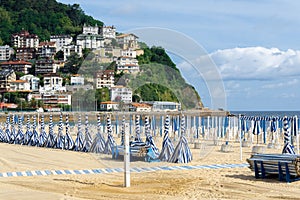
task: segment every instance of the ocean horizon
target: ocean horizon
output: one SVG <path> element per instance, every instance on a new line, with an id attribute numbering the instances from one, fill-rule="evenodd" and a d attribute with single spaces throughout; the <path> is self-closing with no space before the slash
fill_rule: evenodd
<path id="1" fill-rule="evenodd" d="M 231 114 L 237 115 L 254 116 L 276 116 L 280 117 L 289 116 L 300 116 L 300 111 L 230 111 Z"/>

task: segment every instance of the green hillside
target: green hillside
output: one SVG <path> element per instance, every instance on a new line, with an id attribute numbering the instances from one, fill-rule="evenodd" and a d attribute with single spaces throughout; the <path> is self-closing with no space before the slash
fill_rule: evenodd
<path id="1" fill-rule="evenodd" d="M 100 26 L 104 23 L 100 22 L 102 21 L 96 20 L 92 17 L 85 14 L 78 4 L 68 5 L 56 2 L 55 0 L 24 0 L 20 1 L 14 0 L 0 0 L 0 45 L 5 44 L 10 44 L 10 38 L 11 34 L 16 33 L 23 29 L 27 30 L 31 33 L 36 34 L 40 37 L 41 41 L 48 40 L 50 39 L 50 35 L 59 34 L 68 34 L 75 35 L 81 32 L 84 23 L 91 25 L 97 24 Z"/>

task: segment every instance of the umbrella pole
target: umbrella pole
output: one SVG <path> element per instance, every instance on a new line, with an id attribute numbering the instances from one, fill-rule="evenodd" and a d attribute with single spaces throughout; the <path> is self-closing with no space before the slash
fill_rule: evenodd
<path id="1" fill-rule="evenodd" d="M 294 119 L 295 121 L 295 132 L 296 136 L 297 148 L 297 154 L 299 154 L 299 141 L 298 126 L 298 119 L 296 115 Z"/>
<path id="2" fill-rule="evenodd" d="M 241 116 L 240 114 L 238 118 L 239 125 L 239 129 L 237 130 L 240 130 L 240 160 L 242 161 L 243 160 L 242 151 L 242 135 L 241 122 L 241 118 L 240 120 Z"/>

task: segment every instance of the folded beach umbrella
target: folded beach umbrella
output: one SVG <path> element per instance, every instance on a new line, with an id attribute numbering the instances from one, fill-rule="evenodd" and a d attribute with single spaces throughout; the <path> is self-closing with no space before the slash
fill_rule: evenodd
<path id="1" fill-rule="evenodd" d="M 276 124 L 276 119 L 274 116 L 271 120 L 270 124 L 271 138 L 271 142 L 274 143 L 275 137 L 276 136 L 274 136 L 277 129 Z"/>
<path id="2" fill-rule="evenodd" d="M 30 138 L 30 142 L 29 142 L 31 146 L 35 146 L 39 144 L 39 138 L 36 128 L 37 126 L 36 121 L 36 117 L 34 114 L 33 118 L 32 131 L 32 137 Z"/>
<path id="3" fill-rule="evenodd" d="M 169 162 L 178 163 L 187 163 L 191 161 L 192 159 L 192 154 L 188 145 L 188 142 L 185 136 L 185 117 L 186 116 L 182 115 L 181 120 L 181 135 L 178 143 L 172 155 L 169 160 Z"/>
<path id="4" fill-rule="evenodd" d="M 89 129 L 88 115 L 86 113 L 85 120 L 85 147 L 86 151 L 89 151 L 92 144 L 92 139 Z"/>
<path id="5" fill-rule="evenodd" d="M 48 137 L 46 132 L 45 129 L 44 115 L 42 115 L 41 118 L 40 129 L 39 142 L 38 146 L 43 147 L 45 147 L 47 144 L 47 139 Z"/>
<path id="6" fill-rule="evenodd" d="M 56 144 L 56 136 L 54 132 L 53 127 L 52 115 L 50 115 L 49 118 L 49 132 L 47 142 L 47 147 L 50 148 L 54 148 Z"/>
<path id="7" fill-rule="evenodd" d="M 90 150 L 90 152 L 97 153 L 103 153 L 105 148 L 105 141 L 101 133 L 101 121 L 100 114 L 98 114 L 97 117 L 97 133 L 92 143 Z"/>
<path id="8" fill-rule="evenodd" d="M 257 145 L 258 143 L 258 139 L 259 137 L 258 136 L 260 133 L 259 118 L 257 117 L 254 118 L 254 123 L 253 134 L 256 135 L 257 135 Z"/>
<path id="9" fill-rule="evenodd" d="M 295 154 L 294 148 L 291 143 L 291 135 L 289 127 L 289 121 L 287 116 L 285 116 L 283 120 L 284 137 L 284 147 L 282 153 L 285 154 Z"/>
<path id="10" fill-rule="evenodd" d="M 26 129 L 25 135 L 24 138 L 25 136 L 24 140 L 24 144 L 26 145 L 30 145 L 30 143 L 32 135 L 33 135 L 31 130 L 29 129 L 31 128 L 30 123 L 30 117 L 29 115 L 27 116 Z"/>
<path id="11" fill-rule="evenodd" d="M 58 128 L 58 132 L 56 140 L 56 148 L 60 149 L 64 149 L 65 139 L 64 135 L 63 134 L 63 124 L 62 117 L 62 113 L 60 113 Z"/>
<path id="12" fill-rule="evenodd" d="M 113 153 L 112 152 L 113 145 L 114 146 L 116 146 L 116 143 L 112 135 L 112 133 L 111 120 L 109 116 L 107 116 L 107 133 L 108 137 L 106 142 L 105 145 L 104 153 L 109 154 Z"/>
<path id="13" fill-rule="evenodd" d="M 14 122 L 15 118 L 15 115 L 13 115 L 12 118 L 12 122 L 10 126 L 10 139 L 9 143 L 11 144 L 15 143 L 15 139 L 17 132 L 15 128 L 15 120 Z"/>
<path id="14" fill-rule="evenodd" d="M 145 122 L 144 127 L 145 125 L 146 141 L 146 145 L 151 147 L 152 151 L 154 154 L 154 155 L 153 159 L 157 159 L 159 157 L 159 153 L 160 154 L 158 149 L 154 141 L 152 135 L 151 137 L 151 132 L 149 118 L 147 115 L 145 118 Z"/>
<path id="15" fill-rule="evenodd" d="M 140 135 L 140 116 L 138 115 L 136 115 L 135 120 L 135 131 L 136 135 L 134 141 L 138 142 L 142 142 Z"/>
<path id="16" fill-rule="evenodd" d="M 66 133 L 65 138 L 65 149 L 69 150 L 73 150 L 74 146 L 74 140 L 73 140 L 71 135 L 70 134 L 69 127 L 70 129 L 69 122 L 69 116 L 67 113 L 66 117 L 65 128 Z"/>
<path id="17" fill-rule="evenodd" d="M 75 142 L 74 150 L 77 151 L 85 151 L 85 139 L 83 134 L 81 130 L 81 115 L 79 115 L 78 122 L 78 129 L 77 136 Z"/>
<path id="18" fill-rule="evenodd" d="M 11 134 L 10 127 L 10 115 L 7 115 L 6 119 L 5 128 L 5 134 L 3 142 L 9 143 L 10 141 Z"/>
<path id="19" fill-rule="evenodd" d="M 172 155 L 174 151 L 174 146 L 171 141 L 169 137 L 170 119 L 168 115 L 167 115 L 165 119 L 164 130 L 164 136 L 163 141 L 162 148 L 161 152 L 159 156 L 159 159 L 163 161 L 168 161 L 169 159 Z"/>
<path id="20" fill-rule="evenodd" d="M 18 124 L 18 132 L 17 132 L 15 140 L 15 144 L 23 144 L 24 137 L 22 125 L 22 121 L 21 119 L 20 121 L 21 117 L 19 117 Z"/>

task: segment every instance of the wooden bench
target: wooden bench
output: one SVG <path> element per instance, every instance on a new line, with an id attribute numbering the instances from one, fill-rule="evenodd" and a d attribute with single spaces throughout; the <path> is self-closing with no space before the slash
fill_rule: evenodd
<path id="1" fill-rule="evenodd" d="M 247 161 L 250 165 L 250 169 L 255 172 L 255 178 L 261 178 L 263 179 L 269 176 L 276 175 L 278 176 L 279 181 L 284 181 L 288 182 L 295 181 L 300 179 L 300 155 L 282 154 L 253 154 Z"/>

